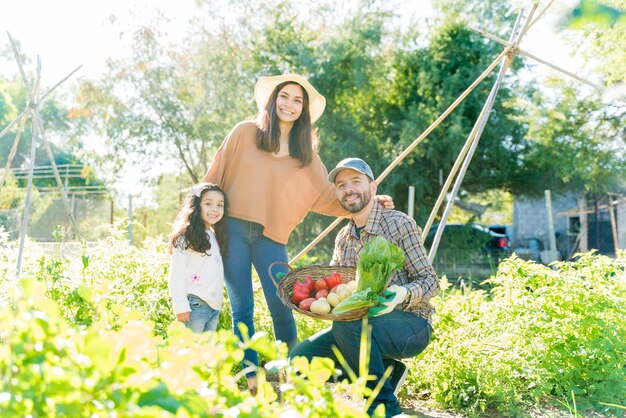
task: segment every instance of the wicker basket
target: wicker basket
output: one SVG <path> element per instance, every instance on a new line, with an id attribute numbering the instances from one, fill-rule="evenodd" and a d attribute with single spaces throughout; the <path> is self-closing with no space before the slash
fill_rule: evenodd
<path id="1" fill-rule="evenodd" d="M 335 321 L 350 321 L 359 319 L 363 317 L 367 314 L 369 307 L 361 308 L 340 314 L 321 314 L 303 310 L 291 302 L 291 296 L 293 292 L 293 288 L 297 280 L 305 275 L 309 276 L 315 281 L 336 272 L 341 275 L 342 283 L 345 283 L 356 278 L 356 270 L 354 267 L 332 266 L 310 266 L 299 268 L 291 269 L 288 264 L 281 262 L 275 262 L 270 265 L 268 270 L 269 274 L 277 288 L 277 294 L 284 305 L 304 315 L 319 319 Z M 283 278 L 279 282 L 275 279 L 272 273 L 272 268 L 279 264 L 286 265 L 290 269 Z"/>

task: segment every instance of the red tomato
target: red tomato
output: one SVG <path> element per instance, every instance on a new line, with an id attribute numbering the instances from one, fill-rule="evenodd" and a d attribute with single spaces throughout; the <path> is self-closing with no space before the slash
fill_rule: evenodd
<path id="1" fill-rule="evenodd" d="M 335 272 L 332 273 L 332 274 L 324 279 L 326 282 L 327 286 L 331 289 L 337 285 L 341 284 L 342 283 L 342 279 L 339 273 Z"/>
<path id="2" fill-rule="evenodd" d="M 330 293 L 336 293 L 337 287 L 340 285 L 335 285 L 330 291 Z"/>
<path id="3" fill-rule="evenodd" d="M 306 285 L 308 288 L 310 293 L 311 292 L 316 289 L 315 288 L 315 284 L 311 277 L 308 275 L 304 275 L 304 276 L 298 279 L 298 283 L 296 285 L 301 284 L 299 283 Z"/>
<path id="4" fill-rule="evenodd" d="M 312 303 L 317 299 L 314 298 L 306 298 L 299 303 L 299 308 L 306 311 L 310 310 L 310 307 Z"/>
<path id="5" fill-rule="evenodd" d="M 328 294 L 329 293 L 327 289 L 321 289 L 317 291 L 314 297 L 316 298 L 314 299 L 320 299 L 318 298 L 323 297 L 325 298 Z"/>
<path id="6" fill-rule="evenodd" d="M 316 281 L 315 282 L 315 291 L 323 290 L 324 289 L 328 289 L 328 287 L 326 282 L 324 279 L 320 279 Z"/>
<path id="7" fill-rule="evenodd" d="M 306 286 L 302 286 L 296 285 L 294 288 L 293 294 L 292 295 L 291 302 L 297 305 L 298 304 L 303 300 L 307 298 L 309 298 L 310 293 L 307 287 Z"/>
<path id="8" fill-rule="evenodd" d="M 306 284 L 299 282 L 293 287 L 293 292 L 291 296 L 291 303 L 296 305 L 311 295 L 311 292 Z"/>

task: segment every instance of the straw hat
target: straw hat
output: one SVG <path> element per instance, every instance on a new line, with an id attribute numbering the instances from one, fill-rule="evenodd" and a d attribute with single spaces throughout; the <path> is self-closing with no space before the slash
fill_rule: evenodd
<path id="1" fill-rule="evenodd" d="M 324 110 L 326 102 L 325 98 L 302 76 L 295 74 L 283 74 L 283 75 L 264 77 L 257 82 L 254 93 L 255 99 L 260 113 L 263 109 L 276 86 L 284 82 L 289 81 L 295 82 L 304 88 L 308 94 L 309 104 L 309 111 L 312 124 L 321 116 Z"/>

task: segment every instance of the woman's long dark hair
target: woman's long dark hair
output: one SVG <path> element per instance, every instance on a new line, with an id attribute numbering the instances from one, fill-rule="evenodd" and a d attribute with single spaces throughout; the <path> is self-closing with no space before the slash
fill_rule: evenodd
<path id="1" fill-rule="evenodd" d="M 309 99 L 305 88 L 292 81 L 286 81 L 276 86 L 269 98 L 261 115 L 259 115 L 257 126 L 257 145 L 259 149 L 274 153 L 279 151 L 280 147 L 280 136 L 279 121 L 276 108 L 276 100 L 281 89 L 287 85 L 294 84 L 300 86 L 303 92 L 303 106 L 301 115 L 294 123 L 289 136 L 289 155 L 299 160 L 304 167 L 308 165 L 312 162 L 313 153 L 317 150 L 318 142 L 317 136 L 312 127 L 309 109 Z"/>
<path id="2" fill-rule="evenodd" d="M 169 252 L 172 253 L 175 247 L 185 250 L 190 249 L 197 252 L 210 254 L 211 245 L 209 237 L 206 232 L 206 228 L 201 216 L 201 209 L 200 204 L 203 194 L 209 191 L 216 191 L 222 194 L 224 201 L 224 216 L 216 223 L 213 226 L 222 257 L 226 257 L 227 246 L 226 223 L 226 218 L 228 211 L 228 202 L 227 197 L 223 190 L 215 184 L 209 183 L 200 183 L 193 186 L 187 195 L 180 204 L 179 211 L 173 227 L 173 231 L 169 237 Z"/>

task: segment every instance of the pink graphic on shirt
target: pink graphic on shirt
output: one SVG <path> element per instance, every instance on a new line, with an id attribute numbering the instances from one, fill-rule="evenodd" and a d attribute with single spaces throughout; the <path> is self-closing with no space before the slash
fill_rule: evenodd
<path id="1" fill-rule="evenodd" d="M 197 274 L 193 274 L 191 278 L 191 281 L 195 283 L 199 282 L 200 280 L 200 276 Z"/>

